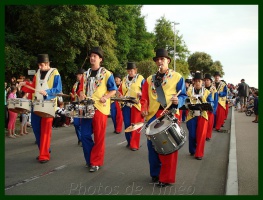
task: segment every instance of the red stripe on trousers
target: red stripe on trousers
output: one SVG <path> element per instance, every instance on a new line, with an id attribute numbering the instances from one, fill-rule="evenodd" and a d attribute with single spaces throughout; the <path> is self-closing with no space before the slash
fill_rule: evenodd
<path id="1" fill-rule="evenodd" d="M 141 130 L 139 129 L 136 130 L 131 132 L 130 147 L 131 148 L 139 149 L 140 145 L 140 141 L 141 133 L 139 131 Z M 144 120 L 141 114 L 141 111 L 140 111 L 136 108 L 133 106 L 132 105 L 131 112 L 131 123 L 132 123 L 136 124 L 134 123 L 144 122 Z"/>
<path id="2" fill-rule="evenodd" d="M 212 139 L 210 138 L 212 138 L 212 134 L 214 122 L 214 116 L 213 112 L 208 111 L 207 114 L 208 112 L 208 122 L 207 133 L 206 138 Z"/>
<path id="3" fill-rule="evenodd" d="M 161 168 L 159 176 L 159 180 L 160 182 L 169 183 L 175 183 L 176 179 L 177 162 L 178 158 L 178 151 L 176 151 L 170 154 L 166 155 L 164 155 L 158 154 L 161 164 Z M 158 117 L 162 111 L 163 110 L 159 111 L 158 111 L 156 115 Z M 176 114 L 175 117 L 179 119 L 180 116 Z"/>
<path id="4" fill-rule="evenodd" d="M 39 156 L 39 160 L 50 160 L 50 151 L 49 153 L 50 145 L 51 141 L 52 129 L 53 118 L 43 118 L 42 116 L 41 121 L 41 128 L 40 139 Z"/>
<path id="5" fill-rule="evenodd" d="M 217 108 L 216 115 L 216 124 L 215 129 L 219 130 L 224 123 L 225 114 L 225 110 L 219 103 Z"/>
<path id="6" fill-rule="evenodd" d="M 206 137 L 207 130 L 208 124 L 208 120 L 207 120 L 203 117 L 199 116 L 201 117 L 198 117 L 196 132 L 196 144 L 197 142 L 196 148 L 195 157 L 202 157 L 204 156 L 204 152 Z"/>
<path id="7" fill-rule="evenodd" d="M 116 132 L 122 132 L 123 124 L 123 119 L 122 110 L 121 110 L 119 102 L 115 102 L 116 110 Z"/>
<path id="8" fill-rule="evenodd" d="M 92 118 L 92 123 L 94 139 L 94 145 L 91 151 L 90 160 L 91 165 L 96 166 L 101 166 L 104 164 L 105 148 L 105 137 L 107 124 L 107 120 L 108 116 L 103 114 L 98 110 L 96 110 L 94 116 L 93 120 Z"/>

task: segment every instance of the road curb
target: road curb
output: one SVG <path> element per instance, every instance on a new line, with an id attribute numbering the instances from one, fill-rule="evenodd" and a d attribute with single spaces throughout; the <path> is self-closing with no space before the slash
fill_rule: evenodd
<path id="1" fill-rule="evenodd" d="M 237 161 L 236 142 L 235 123 L 235 114 L 234 109 L 232 106 L 231 124 L 230 141 L 229 156 L 229 160 L 227 173 L 226 190 L 226 195 L 238 195 L 238 180 L 237 165 Z"/>

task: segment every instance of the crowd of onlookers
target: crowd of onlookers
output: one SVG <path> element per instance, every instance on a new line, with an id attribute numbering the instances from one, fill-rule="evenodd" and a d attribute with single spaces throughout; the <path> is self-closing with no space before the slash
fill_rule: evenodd
<path id="1" fill-rule="evenodd" d="M 238 84 L 234 86 L 234 85 L 229 83 L 228 86 L 228 100 L 230 103 L 230 105 L 233 105 L 238 112 L 247 112 L 249 109 L 249 111 L 254 113 L 255 115 L 255 119 L 251 122 L 255 123 L 258 123 L 258 89 L 251 87 L 246 83 L 244 79 L 241 79 L 241 82 Z"/>

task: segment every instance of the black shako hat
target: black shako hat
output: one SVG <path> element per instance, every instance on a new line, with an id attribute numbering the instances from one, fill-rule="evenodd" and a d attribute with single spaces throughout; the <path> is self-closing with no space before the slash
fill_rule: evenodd
<path id="1" fill-rule="evenodd" d="M 115 75 L 114 73 L 114 78 L 118 78 L 122 79 L 122 76 L 120 74 L 116 73 Z"/>
<path id="2" fill-rule="evenodd" d="M 185 83 L 187 83 L 191 84 L 191 79 L 185 79 Z"/>
<path id="3" fill-rule="evenodd" d="M 211 74 L 205 74 L 204 80 L 205 79 L 210 79 L 212 82 L 212 79 Z"/>
<path id="4" fill-rule="evenodd" d="M 202 76 L 200 71 L 196 71 L 198 72 L 195 72 L 193 79 L 202 79 Z"/>
<path id="5" fill-rule="evenodd" d="M 171 59 L 168 54 L 168 52 L 164 49 L 157 49 L 156 52 L 156 56 L 152 58 L 154 59 L 152 60 L 156 61 L 157 58 L 161 57 L 165 57 L 169 59 L 171 62 Z"/>
<path id="6" fill-rule="evenodd" d="M 104 58 L 104 54 L 101 48 L 99 47 L 93 47 L 89 52 L 88 56 L 89 55 L 90 57 L 91 53 L 95 53 L 95 54 L 99 55 L 99 57 L 103 59 Z"/>
<path id="7" fill-rule="evenodd" d="M 82 68 L 79 68 L 76 74 L 74 75 L 82 74 L 86 71 Z"/>
<path id="8" fill-rule="evenodd" d="M 37 59 L 37 63 L 45 63 L 50 62 L 49 59 L 49 58 L 48 54 L 38 54 Z"/>
<path id="9" fill-rule="evenodd" d="M 128 62 L 127 64 L 127 68 L 126 69 L 128 70 L 137 68 L 135 62 Z"/>
<path id="10" fill-rule="evenodd" d="M 220 71 L 216 71 L 214 74 L 214 78 L 216 76 L 220 76 L 221 77 L 220 73 L 218 72 Z"/>

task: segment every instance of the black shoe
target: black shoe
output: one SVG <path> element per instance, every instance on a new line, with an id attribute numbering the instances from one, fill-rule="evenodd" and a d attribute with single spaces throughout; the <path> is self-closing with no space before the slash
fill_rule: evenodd
<path id="1" fill-rule="evenodd" d="M 128 143 L 126 146 L 126 148 L 129 148 L 130 147 Z"/>
<path id="2" fill-rule="evenodd" d="M 46 163 L 50 160 L 40 160 L 39 162 L 43 164 L 44 163 Z"/>
<path id="3" fill-rule="evenodd" d="M 157 187 L 161 187 L 159 188 L 165 187 L 171 185 L 168 183 L 159 182 L 157 185 Z"/>
<path id="4" fill-rule="evenodd" d="M 210 138 L 206 138 L 206 141 L 210 141 L 211 139 Z"/>
<path id="5" fill-rule="evenodd" d="M 221 132 L 221 130 L 220 129 L 216 129 L 217 132 Z"/>
<path id="6" fill-rule="evenodd" d="M 131 147 L 131 151 L 136 151 L 140 149 L 132 148 Z"/>
<path id="7" fill-rule="evenodd" d="M 78 145 L 82 147 L 82 142 L 80 141 L 78 141 Z"/>
<path id="8" fill-rule="evenodd" d="M 194 156 L 194 153 L 190 153 L 190 156 Z"/>
<path id="9" fill-rule="evenodd" d="M 157 183 L 159 181 L 159 177 L 157 176 L 153 176 L 152 178 L 152 182 L 155 183 Z"/>
<path id="10" fill-rule="evenodd" d="M 202 157 L 195 157 L 195 159 L 200 160 L 202 160 Z"/>
<path id="11" fill-rule="evenodd" d="M 38 157 L 37 155 L 36 160 L 39 160 L 39 156 Z"/>
<path id="12" fill-rule="evenodd" d="M 116 132 L 115 130 L 115 134 L 120 134 L 122 132 Z"/>

